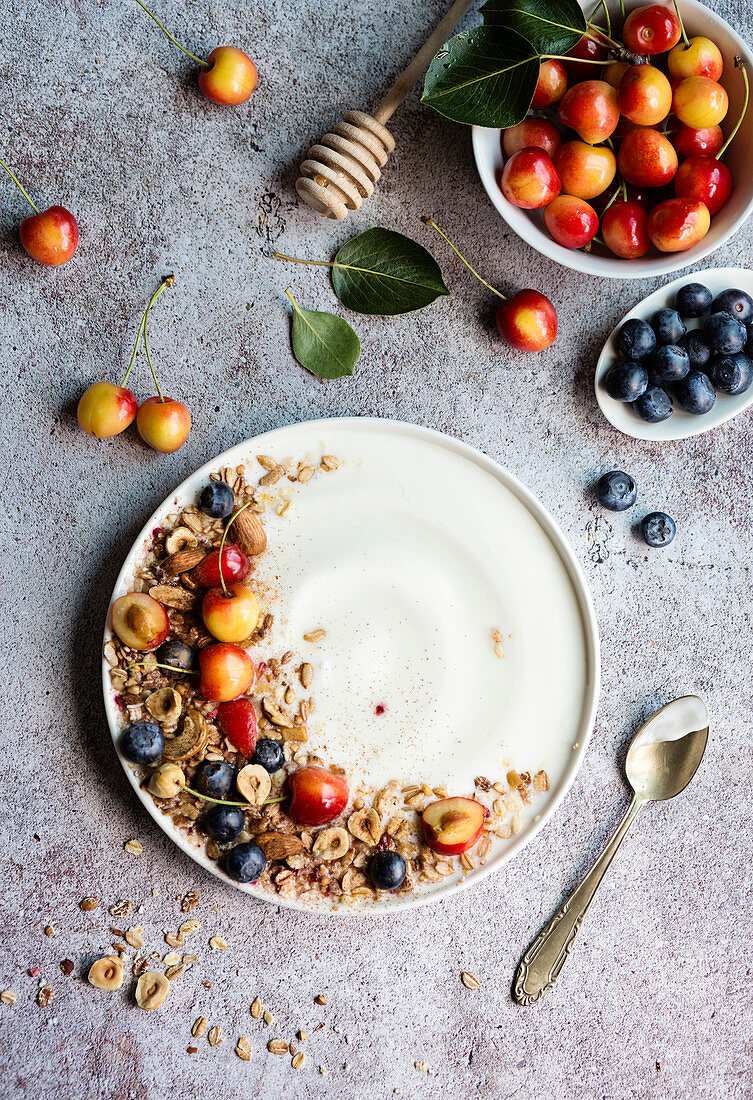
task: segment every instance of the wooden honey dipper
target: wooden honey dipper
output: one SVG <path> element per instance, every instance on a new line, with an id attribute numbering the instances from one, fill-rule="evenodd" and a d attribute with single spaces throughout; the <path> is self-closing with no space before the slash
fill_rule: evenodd
<path id="1" fill-rule="evenodd" d="M 475 0 L 455 0 L 448 12 L 383 98 L 372 115 L 359 111 L 352 111 L 315 145 L 311 147 L 300 168 L 300 175 L 296 182 L 296 190 L 304 201 L 323 216 L 338 220 L 346 218 L 349 211 L 358 209 L 364 200 L 372 194 L 382 169 L 395 145 L 394 139 L 384 125 L 404 99 L 415 82 L 428 67 L 433 57 L 446 41 L 453 29 L 470 8 Z"/>

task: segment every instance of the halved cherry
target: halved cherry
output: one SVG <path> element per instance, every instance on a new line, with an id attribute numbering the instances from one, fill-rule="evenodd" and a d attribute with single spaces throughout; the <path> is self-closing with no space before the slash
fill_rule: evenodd
<path id="1" fill-rule="evenodd" d="M 426 842 L 434 852 L 444 855 L 458 855 L 468 850 L 476 844 L 482 833 L 486 814 L 485 807 L 478 801 L 464 797 L 449 797 L 430 804 L 424 809 L 422 817 L 423 829 Z"/>
<path id="2" fill-rule="evenodd" d="M 163 606 L 147 593 L 131 592 L 116 599 L 111 608 L 112 628 L 124 644 L 137 651 L 144 652 L 155 649 L 167 638 L 170 628 L 168 616 Z"/>
<path id="3" fill-rule="evenodd" d="M 247 697 L 241 697 L 234 700 L 224 702 L 219 705 L 217 712 L 217 724 L 224 735 L 242 755 L 249 757 L 253 755 L 257 740 L 257 720 L 255 708 L 251 700 Z"/>

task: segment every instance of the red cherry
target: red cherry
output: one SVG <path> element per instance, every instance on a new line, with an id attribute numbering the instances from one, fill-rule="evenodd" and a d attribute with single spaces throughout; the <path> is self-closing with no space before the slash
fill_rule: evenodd
<path id="1" fill-rule="evenodd" d="M 30 216 L 23 220 L 20 227 L 20 237 L 22 246 L 31 257 L 39 262 L 49 266 L 59 266 L 71 259 L 76 250 L 79 238 L 79 230 L 75 217 L 67 210 L 61 206 L 56 205 Z"/>
<path id="2" fill-rule="evenodd" d="M 710 127 L 699 129 L 695 129 L 681 124 L 676 134 L 672 135 L 671 140 L 679 156 L 684 158 L 698 155 L 714 157 L 721 149 L 724 142 L 724 137 L 721 127 L 717 124 Z"/>
<path id="3" fill-rule="evenodd" d="M 583 58 L 588 61 L 603 60 L 607 58 L 607 48 L 593 39 L 584 35 L 575 46 L 568 51 L 566 57 L 577 59 Z M 580 63 L 576 60 L 563 62 L 570 84 L 592 78 L 595 72 L 599 71 L 598 66 L 588 63 Z"/>
<path id="4" fill-rule="evenodd" d="M 226 543 L 222 552 L 222 572 L 226 584 L 244 579 L 251 570 L 251 562 L 248 556 L 234 543 Z M 219 556 L 219 550 L 214 550 L 192 570 L 191 577 L 201 587 L 215 587 L 220 585 Z"/>
<path id="5" fill-rule="evenodd" d="M 257 737 L 257 720 L 255 708 L 251 700 L 245 696 L 234 700 L 221 703 L 217 711 L 217 724 L 225 737 L 229 739 L 237 751 L 246 757 L 252 756 L 256 747 Z"/>
<path id="6" fill-rule="evenodd" d="M 287 812 L 289 817 L 298 824 L 316 826 L 327 824 L 336 818 L 344 811 L 349 799 L 349 789 L 343 777 L 318 766 L 308 765 L 297 769 L 291 774 L 288 780 L 291 799 Z"/>
<path id="7" fill-rule="evenodd" d="M 679 41 L 682 33 L 679 20 L 674 11 L 664 4 L 650 4 L 635 9 L 628 14 L 623 26 L 622 37 L 624 44 L 631 52 L 642 55 L 651 55 L 663 53 L 673 48 Z"/>
<path id="8" fill-rule="evenodd" d="M 585 200 L 569 195 L 559 195 L 545 208 L 543 216 L 548 231 L 556 242 L 568 248 L 581 248 L 593 239 L 599 227 L 599 221 L 595 211 Z"/>
<path id="9" fill-rule="evenodd" d="M 733 186 L 732 174 L 725 164 L 709 156 L 694 156 L 687 159 L 680 165 L 674 180 L 674 188 L 676 196 L 687 199 L 700 201 L 706 205 L 712 216 L 719 211 L 730 196 Z"/>
<path id="10" fill-rule="evenodd" d="M 566 70 L 562 63 L 555 59 L 548 59 L 541 62 L 537 83 L 531 103 L 531 109 L 540 110 L 548 108 L 558 103 L 565 91 L 568 83 Z"/>
<path id="11" fill-rule="evenodd" d="M 648 210 L 637 202 L 625 201 L 615 201 L 603 215 L 601 221 L 601 234 L 605 244 L 613 253 L 621 258 L 630 259 L 639 258 L 647 254 L 651 246 L 651 241 L 648 234 Z"/>
<path id="12" fill-rule="evenodd" d="M 528 352 L 540 351 L 548 347 L 553 343 L 557 333 L 557 316 L 554 306 L 548 298 L 538 291 L 531 289 L 519 290 L 511 299 L 502 303 L 496 313 L 496 325 L 501 336 L 512 346 L 518 350 Z"/>

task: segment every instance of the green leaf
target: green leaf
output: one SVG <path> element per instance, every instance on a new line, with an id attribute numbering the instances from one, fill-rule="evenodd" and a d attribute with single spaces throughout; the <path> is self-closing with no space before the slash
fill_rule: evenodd
<path id="1" fill-rule="evenodd" d="M 366 314 L 395 315 L 419 309 L 431 304 L 437 297 L 449 294 L 436 261 L 424 247 L 402 234 L 382 228 L 374 228 L 361 233 L 341 247 L 332 263 L 332 280 L 335 293 L 345 306 L 357 312 Z"/>
<path id="2" fill-rule="evenodd" d="M 291 338 L 294 355 L 303 367 L 320 378 L 333 379 L 351 375 L 360 356 L 361 346 L 358 336 L 345 320 L 329 313 L 303 309 L 297 305 L 289 291 L 285 291 L 294 307 L 291 331 Z"/>
<path id="3" fill-rule="evenodd" d="M 587 27 L 583 12 L 576 0 L 496 0 L 488 0 L 481 8 L 486 26 L 505 28 L 516 32 L 528 41 L 540 54 L 564 54 L 577 43 L 586 31 Z"/>
<path id="4" fill-rule="evenodd" d="M 493 27 L 480 27 L 454 37 L 433 60 L 426 75 L 422 101 L 453 121 L 465 124 L 496 128 L 506 128 L 522 121 L 528 111 L 536 85 L 540 64 L 538 55 L 529 42 L 514 31 Z"/>

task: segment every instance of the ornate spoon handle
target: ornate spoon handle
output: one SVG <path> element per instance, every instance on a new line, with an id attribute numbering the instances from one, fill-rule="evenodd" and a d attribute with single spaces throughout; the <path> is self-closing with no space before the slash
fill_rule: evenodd
<path id="1" fill-rule="evenodd" d="M 635 796 L 622 820 L 615 830 L 596 862 L 570 896 L 554 914 L 524 955 L 517 969 L 513 989 L 514 998 L 519 1004 L 528 1006 L 536 1003 L 552 988 L 568 957 L 598 887 L 644 801 Z"/>

